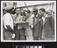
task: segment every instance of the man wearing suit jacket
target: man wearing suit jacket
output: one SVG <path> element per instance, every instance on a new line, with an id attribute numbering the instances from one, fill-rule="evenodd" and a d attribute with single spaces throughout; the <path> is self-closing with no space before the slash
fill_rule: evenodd
<path id="1" fill-rule="evenodd" d="M 51 14 L 46 14 L 46 12 L 44 8 L 40 8 L 39 10 L 39 14 L 42 16 L 43 24 L 42 35 L 42 39 L 48 40 L 46 39 L 50 40 L 48 39 L 54 39 L 54 19 Z"/>
<path id="2" fill-rule="evenodd" d="M 33 15 L 34 13 L 33 22 L 33 34 L 34 40 L 38 40 L 41 39 L 42 33 L 42 21 L 41 16 L 39 17 L 38 13 L 38 9 L 37 8 L 33 8 Z"/>

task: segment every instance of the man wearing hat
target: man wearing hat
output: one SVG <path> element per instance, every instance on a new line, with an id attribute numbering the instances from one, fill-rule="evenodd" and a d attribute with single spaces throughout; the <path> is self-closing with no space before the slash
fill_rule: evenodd
<path id="1" fill-rule="evenodd" d="M 40 29 L 38 16 L 38 9 L 37 8 L 33 8 L 33 17 L 34 15 L 33 20 L 33 34 L 34 40 L 38 40 L 39 39 L 39 35 Z"/>

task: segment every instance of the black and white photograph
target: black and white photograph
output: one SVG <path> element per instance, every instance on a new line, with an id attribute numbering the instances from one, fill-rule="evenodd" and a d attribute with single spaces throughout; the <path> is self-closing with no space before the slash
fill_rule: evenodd
<path id="1" fill-rule="evenodd" d="M 52 42 L 56 41 L 56 1 L 1 1 L 1 42 Z M 18 48 L 17 46 L 16 48 Z M 42 48 L 41 46 L 40 48 Z"/>

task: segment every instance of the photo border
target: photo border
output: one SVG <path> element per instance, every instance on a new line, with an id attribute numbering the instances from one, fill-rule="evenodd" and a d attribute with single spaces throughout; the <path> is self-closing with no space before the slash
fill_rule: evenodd
<path id="1" fill-rule="evenodd" d="M 3 17 L 1 17 L 1 42 L 56 42 L 56 11 L 55 13 L 55 40 L 3 40 Z M 1 1 L 1 11 L 1 16 L 3 16 L 2 6 L 3 4 L 2 3 L 5 2 L 11 2 L 9 1 Z M 10 1 L 13 2 L 19 2 L 17 1 Z M 55 2 L 55 6 L 56 5 L 56 1 L 52 1 Z M 23 2 L 22 0 L 21 2 Z M 56 6 L 54 7 L 56 8 Z M 55 10 L 56 10 L 57 9 L 55 9 Z"/>

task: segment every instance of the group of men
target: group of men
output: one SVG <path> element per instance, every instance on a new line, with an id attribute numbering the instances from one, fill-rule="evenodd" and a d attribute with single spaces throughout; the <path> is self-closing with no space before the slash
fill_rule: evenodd
<path id="1" fill-rule="evenodd" d="M 3 21 L 4 25 L 3 23 L 4 27 L 3 25 L 4 29 L 2 30 L 4 30 L 3 34 L 4 36 L 4 40 L 44 40 L 48 39 L 46 40 L 50 39 L 54 39 L 54 20 L 53 16 L 54 16 L 52 11 L 51 10 L 47 12 L 46 11 L 44 8 L 37 9 L 35 6 L 33 9 L 33 11 L 27 10 L 22 9 L 24 8 L 16 7 L 18 8 L 13 9 L 15 8 L 8 9 L 10 10 L 6 9 L 3 9 L 3 14 L 4 12 L 3 17 Z"/>

